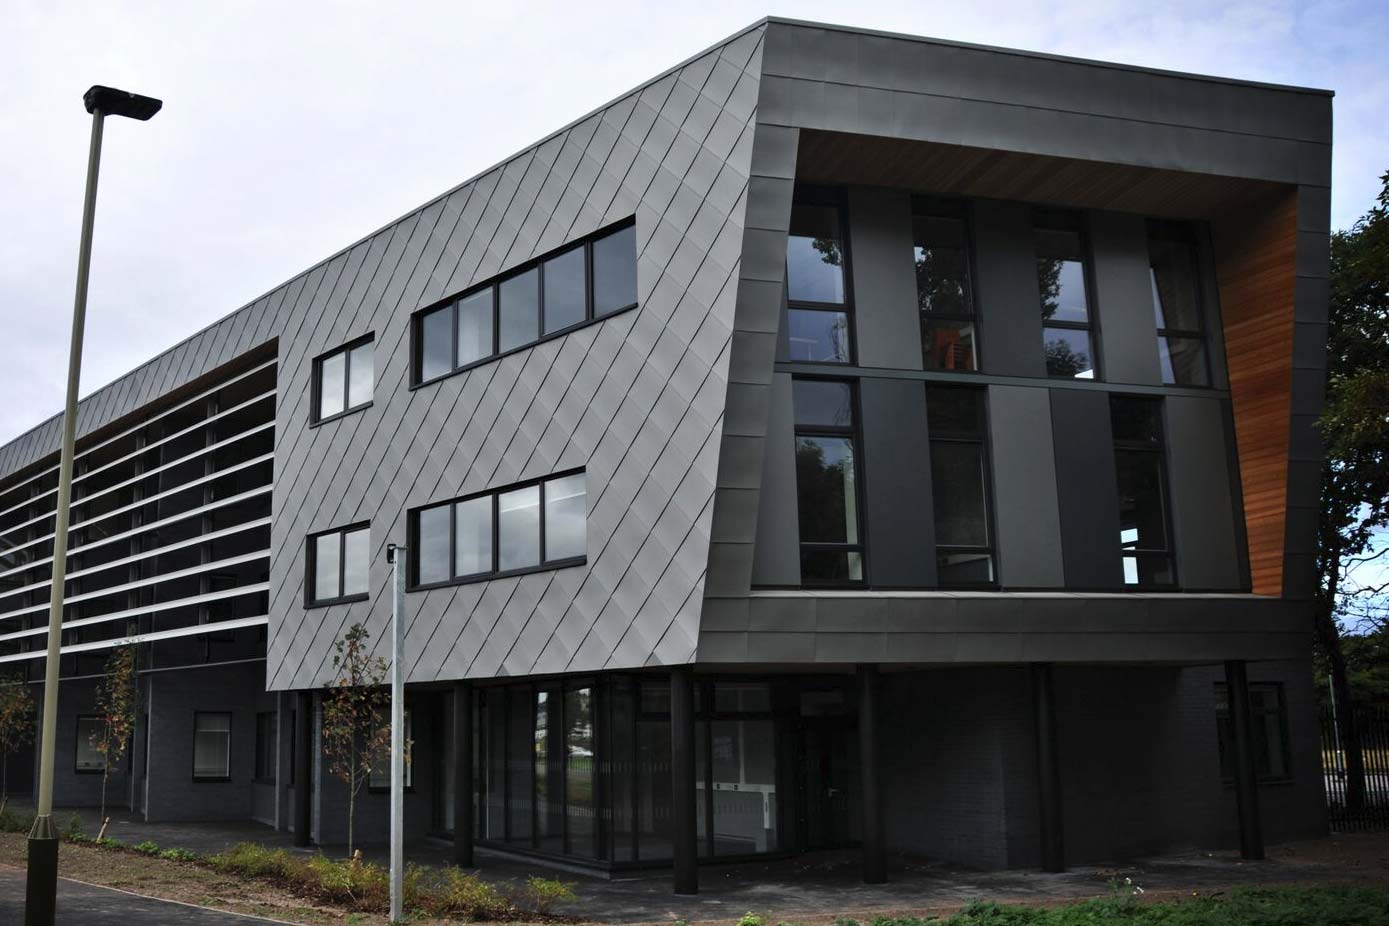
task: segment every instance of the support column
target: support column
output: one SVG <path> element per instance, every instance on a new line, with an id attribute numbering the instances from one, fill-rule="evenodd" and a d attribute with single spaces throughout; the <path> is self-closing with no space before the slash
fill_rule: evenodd
<path id="1" fill-rule="evenodd" d="M 876 665 L 860 665 L 858 669 L 859 693 L 858 721 L 860 745 L 862 808 L 863 813 L 862 830 L 863 879 L 865 884 L 879 884 L 887 882 L 885 838 L 880 785 L 878 721 L 880 693 L 880 679 Z"/>
<path id="2" fill-rule="evenodd" d="M 311 761 L 315 746 L 313 734 L 313 695 L 311 691 L 298 691 L 296 695 L 296 728 L 293 733 L 295 740 L 294 765 L 294 785 L 295 793 L 293 846 L 310 846 L 311 840 L 312 800 Z"/>
<path id="3" fill-rule="evenodd" d="M 1242 859 L 1259 860 L 1265 857 L 1258 800 L 1257 775 L 1252 746 L 1252 725 L 1249 702 L 1246 663 L 1242 660 L 1233 660 L 1225 662 L 1225 670 L 1230 722 L 1233 744 L 1233 761 Z"/>
<path id="4" fill-rule="evenodd" d="M 453 697 L 454 796 L 454 844 L 453 848 L 454 864 L 463 868 L 474 868 L 474 773 L 473 687 L 469 681 L 455 682 Z"/>
<path id="5" fill-rule="evenodd" d="M 671 671 L 671 766 L 672 788 L 673 877 L 674 893 L 688 895 L 698 894 L 695 755 L 695 725 L 692 672 L 689 666 L 678 666 Z"/>
<path id="6" fill-rule="evenodd" d="M 1062 805 L 1059 762 L 1058 735 L 1055 714 L 1055 697 L 1052 665 L 1045 663 L 1034 663 L 1029 666 L 1035 714 L 1036 747 L 1042 868 L 1048 872 L 1065 872 L 1065 863 L 1062 824 Z"/>

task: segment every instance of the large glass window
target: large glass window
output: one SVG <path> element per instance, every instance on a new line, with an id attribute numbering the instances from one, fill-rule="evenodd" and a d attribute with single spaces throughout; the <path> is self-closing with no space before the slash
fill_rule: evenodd
<path id="1" fill-rule="evenodd" d="M 75 763 L 75 772 L 102 772 L 105 767 L 105 759 L 101 751 L 94 745 L 101 733 L 104 721 L 100 716 L 78 715 L 76 723 Z"/>
<path id="2" fill-rule="evenodd" d="M 1092 308 L 1089 292 L 1089 256 L 1080 218 L 1077 214 L 1052 211 L 1037 211 L 1034 227 L 1040 305 L 1043 322 L 1043 348 L 1048 376 L 1093 379 L 1097 378 Z"/>
<path id="3" fill-rule="evenodd" d="M 927 416 L 930 450 L 938 580 L 940 587 L 988 586 L 994 583 L 994 564 L 991 535 L 989 471 L 986 437 L 985 390 L 965 387 L 933 386 L 927 388 Z"/>
<path id="4" fill-rule="evenodd" d="M 256 722 L 254 777 L 256 781 L 264 783 L 273 783 L 276 777 L 277 737 L 277 716 L 274 711 L 256 713 Z"/>
<path id="5" fill-rule="evenodd" d="M 913 197 L 913 238 L 916 285 L 925 369 L 974 371 L 978 363 L 975 324 L 975 303 L 972 283 L 970 251 L 963 203 L 922 197 Z"/>
<path id="6" fill-rule="evenodd" d="M 1165 587 L 1176 584 L 1170 537 L 1160 400 L 1112 395 L 1110 404 L 1119 498 L 1119 534 L 1125 585 L 1137 587 Z"/>
<path id="7" fill-rule="evenodd" d="M 1287 714 L 1282 685 L 1278 683 L 1248 683 L 1251 720 L 1251 742 L 1256 773 L 1260 782 L 1282 782 L 1292 778 L 1287 731 Z M 1218 682 L 1215 687 L 1218 743 L 1221 775 L 1227 781 L 1234 780 L 1234 756 L 1233 733 L 1230 719 L 1228 686 Z"/>
<path id="8" fill-rule="evenodd" d="M 553 568 L 580 563 L 586 554 L 586 493 L 584 473 L 578 472 L 434 505 L 410 513 L 415 550 L 414 583 L 420 587 L 540 568 Z"/>
<path id="9" fill-rule="evenodd" d="M 414 744 L 412 718 L 413 711 L 408 707 L 403 711 L 404 717 L 403 731 L 404 737 L 404 776 L 403 787 L 407 789 L 413 788 L 413 748 Z M 389 751 L 370 770 L 368 776 L 368 789 L 375 791 L 389 790 L 391 775 Z M 382 721 L 389 726 L 389 715 Z"/>
<path id="10" fill-rule="evenodd" d="M 361 599 L 367 596 L 369 585 L 369 525 L 358 525 L 309 536 L 308 540 L 306 572 L 306 603 L 311 606 Z"/>
<path id="11" fill-rule="evenodd" d="M 565 808 L 569 854 L 595 857 L 598 853 L 597 839 L 596 768 L 593 688 L 585 686 L 567 689 L 564 696 L 565 762 Z"/>
<path id="12" fill-rule="evenodd" d="M 1199 386 L 1210 385 L 1206 360 L 1199 266 L 1195 237 L 1190 225 L 1185 223 L 1150 221 L 1148 227 L 1148 243 L 1153 306 L 1158 338 L 1159 359 L 1163 382 L 1169 384 Z"/>
<path id="13" fill-rule="evenodd" d="M 802 583 L 808 585 L 858 584 L 864 580 L 863 544 L 859 510 L 856 419 L 854 389 L 851 383 L 831 380 L 797 379 L 793 382 L 796 454 L 796 467 Z"/>
<path id="14" fill-rule="evenodd" d="M 637 264 L 635 226 L 630 223 L 604 232 L 535 261 L 440 305 L 418 312 L 413 323 L 414 353 L 412 380 L 416 385 L 427 382 L 637 305 Z"/>
<path id="15" fill-rule="evenodd" d="M 193 780 L 198 781 L 224 781 L 230 779 L 230 765 L 231 713 L 195 712 L 194 720 Z"/>
<path id="16" fill-rule="evenodd" d="M 374 370 L 373 358 L 374 342 L 372 335 L 368 335 L 314 360 L 313 421 L 318 422 L 358 410 L 370 404 L 373 396 Z"/>
<path id="17" fill-rule="evenodd" d="M 801 190 L 793 203 L 787 245 L 787 279 L 789 356 L 792 361 L 850 363 L 852 358 L 850 305 L 847 296 L 846 270 L 847 262 L 841 207 L 836 196 L 826 192 Z"/>

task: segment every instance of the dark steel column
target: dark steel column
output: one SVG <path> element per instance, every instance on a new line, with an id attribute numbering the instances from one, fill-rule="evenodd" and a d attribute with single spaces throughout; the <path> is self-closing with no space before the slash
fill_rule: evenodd
<path id="1" fill-rule="evenodd" d="M 1225 668 L 1230 722 L 1233 744 L 1233 762 L 1242 858 L 1256 861 L 1265 857 L 1258 800 L 1257 777 L 1252 746 L 1252 724 L 1249 703 L 1246 663 L 1240 659 L 1225 662 Z"/>
<path id="2" fill-rule="evenodd" d="M 695 767 L 695 727 L 692 672 L 688 665 L 673 668 L 670 676 L 671 694 L 671 771 L 672 789 L 673 875 L 674 893 L 690 895 L 698 893 Z"/>
<path id="3" fill-rule="evenodd" d="M 1049 872 L 1061 872 L 1065 870 L 1058 737 L 1055 713 L 1055 698 L 1052 665 L 1044 663 L 1034 663 L 1029 665 L 1035 714 L 1036 745 L 1042 868 Z"/>
<path id="4" fill-rule="evenodd" d="M 474 758 L 473 691 L 471 682 L 459 681 L 454 685 L 453 706 L 454 783 L 454 864 L 469 869 L 475 865 L 473 848 L 474 828 Z"/>
<path id="5" fill-rule="evenodd" d="M 880 884 L 887 882 L 885 838 L 880 787 L 879 756 L 879 741 L 877 725 L 880 681 L 876 665 L 860 665 L 858 669 L 859 693 L 858 725 L 859 729 L 863 812 L 862 833 L 863 879 L 865 884 Z"/>
<path id="6" fill-rule="evenodd" d="M 311 691 L 298 691 L 296 700 L 294 769 L 294 789 L 295 793 L 293 845 L 302 847 L 311 845 L 312 793 L 311 780 L 311 758 L 315 751 L 313 732 L 313 695 Z"/>

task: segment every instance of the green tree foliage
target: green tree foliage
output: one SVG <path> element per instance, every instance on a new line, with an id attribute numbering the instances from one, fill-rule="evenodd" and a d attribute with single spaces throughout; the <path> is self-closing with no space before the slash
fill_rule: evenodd
<path id="1" fill-rule="evenodd" d="M 8 761 L 12 752 L 33 741 L 35 729 L 35 705 L 26 680 L 19 674 L 15 673 L 0 677 L 0 809 L 6 804 L 8 799 L 7 780 Z"/>
<path id="2" fill-rule="evenodd" d="M 107 786 L 112 768 L 118 765 L 132 739 L 139 700 L 136 649 L 132 646 L 123 646 L 113 650 L 106 663 L 106 673 L 97 689 L 97 707 L 100 723 L 91 738 L 91 745 L 103 758 L 100 819 L 105 820 Z"/>
<path id="3" fill-rule="evenodd" d="M 390 754 L 389 691 L 384 684 L 387 674 L 387 664 L 382 658 L 371 656 L 367 646 L 370 634 L 359 622 L 351 626 L 335 644 L 336 653 L 333 663 L 337 678 L 324 696 L 322 722 L 324 753 L 329 760 L 330 772 L 348 787 L 348 827 L 347 850 L 350 858 L 354 845 L 355 800 L 375 769 L 387 762 Z"/>

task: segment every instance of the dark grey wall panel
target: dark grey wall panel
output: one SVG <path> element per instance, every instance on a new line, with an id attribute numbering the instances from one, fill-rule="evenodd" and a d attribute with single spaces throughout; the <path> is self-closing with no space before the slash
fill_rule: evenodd
<path id="1" fill-rule="evenodd" d="M 1052 423 L 1066 587 L 1077 589 L 1116 589 L 1124 586 L 1119 548 L 1117 487 L 1108 396 L 1098 391 L 1051 390 Z"/>
<path id="2" fill-rule="evenodd" d="M 993 472 L 996 544 L 1000 584 L 1005 588 L 1059 588 L 1065 583 L 1049 391 L 1042 388 L 993 385 L 988 387 L 990 454 Z"/>
<path id="3" fill-rule="evenodd" d="M 1231 494 L 1230 469 L 1234 459 L 1233 448 L 1226 445 L 1224 400 L 1173 396 L 1164 400 L 1166 441 L 1174 539 L 1179 584 L 1187 590 L 1238 590 L 1243 585 L 1235 523 L 1238 516 Z"/>
<path id="4" fill-rule="evenodd" d="M 866 529 L 869 580 L 876 587 L 931 587 L 936 584 L 935 543 L 925 393 L 920 384 L 906 380 L 865 378 L 860 381 L 860 403 L 862 414 L 864 517 Z"/>
<path id="5" fill-rule="evenodd" d="M 1045 376 L 1041 312 L 1030 209 L 1022 204 L 982 200 L 973 205 L 973 226 L 976 254 L 981 369 L 986 373 L 1035 377 Z"/>
<path id="6" fill-rule="evenodd" d="M 1144 217 L 1120 213 L 1097 211 L 1090 214 L 1090 240 L 1094 263 L 1095 299 L 1095 316 L 1099 326 L 1101 373 L 1108 382 L 1158 385 L 1161 381 L 1148 252 L 1146 221 Z"/>
<path id="7" fill-rule="evenodd" d="M 795 586 L 800 584 L 799 553 L 799 533 L 795 473 L 795 456 L 791 378 L 789 374 L 775 374 L 770 392 L 770 405 L 766 417 L 766 436 L 753 563 L 752 584 L 767 586 Z"/>
<path id="8" fill-rule="evenodd" d="M 852 186 L 848 198 L 849 236 L 858 362 L 860 366 L 921 370 L 922 359 L 914 273 L 911 257 L 913 252 L 910 197 L 906 191 Z"/>

